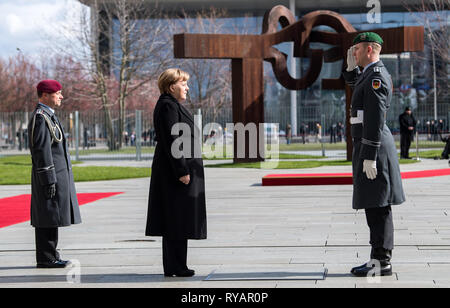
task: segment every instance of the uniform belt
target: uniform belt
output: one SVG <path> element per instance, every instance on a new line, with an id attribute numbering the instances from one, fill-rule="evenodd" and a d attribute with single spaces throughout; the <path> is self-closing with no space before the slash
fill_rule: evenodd
<path id="1" fill-rule="evenodd" d="M 363 122 L 364 115 L 364 111 L 362 110 L 357 110 L 357 117 L 352 117 L 350 118 L 350 122 L 352 125 L 355 124 L 362 124 Z"/>
<path id="2" fill-rule="evenodd" d="M 353 126 L 353 124 L 362 124 L 363 122 L 363 120 L 357 117 L 352 117 L 350 118 L 350 122 Z"/>

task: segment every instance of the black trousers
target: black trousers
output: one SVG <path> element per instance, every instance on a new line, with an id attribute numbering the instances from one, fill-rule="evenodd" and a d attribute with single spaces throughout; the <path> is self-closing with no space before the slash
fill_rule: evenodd
<path id="1" fill-rule="evenodd" d="M 367 222 L 370 230 L 370 243 L 372 247 L 372 250 L 381 249 L 387 250 L 391 251 L 394 246 L 394 229 L 392 215 L 392 210 L 390 205 L 386 207 L 376 208 L 367 209 L 365 210 Z"/>
<path id="2" fill-rule="evenodd" d="M 56 248 L 58 243 L 58 228 L 35 228 L 36 259 L 37 263 L 46 263 L 58 260 L 61 258 Z"/>
<path id="3" fill-rule="evenodd" d="M 409 151 L 411 143 L 411 134 L 407 134 L 403 133 L 405 134 L 401 134 L 400 143 L 400 150 L 401 158 L 408 158 L 409 156 Z"/>
<path id="4" fill-rule="evenodd" d="M 187 239 L 183 240 L 173 240 L 163 237 L 163 241 L 162 245 L 163 251 L 163 261 L 164 273 L 169 273 L 173 274 L 188 269 L 187 264 L 187 255 L 188 241 Z"/>

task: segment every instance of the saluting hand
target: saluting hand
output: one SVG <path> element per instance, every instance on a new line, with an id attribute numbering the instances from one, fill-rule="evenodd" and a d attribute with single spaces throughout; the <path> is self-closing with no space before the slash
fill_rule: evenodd
<path id="1" fill-rule="evenodd" d="M 357 66 L 356 59 L 354 55 L 354 47 L 356 46 L 353 46 L 349 48 L 347 52 L 347 71 L 353 71 Z"/>
<path id="2" fill-rule="evenodd" d="M 190 175 L 188 175 L 190 174 L 186 175 L 182 177 L 179 178 L 179 179 L 183 184 L 188 185 L 190 181 Z"/>

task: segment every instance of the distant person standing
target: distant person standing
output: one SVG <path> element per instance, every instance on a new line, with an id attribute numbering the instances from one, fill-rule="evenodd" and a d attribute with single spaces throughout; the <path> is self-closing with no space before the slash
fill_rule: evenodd
<path id="1" fill-rule="evenodd" d="M 344 130 L 343 126 L 341 122 L 339 122 L 337 126 L 337 132 L 338 142 L 342 142 L 342 138 L 343 136 Z"/>
<path id="2" fill-rule="evenodd" d="M 400 146 L 401 150 L 400 157 L 404 159 L 410 159 L 409 155 L 409 151 L 412 139 L 413 139 L 414 133 L 416 126 L 416 121 L 413 115 L 410 107 L 406 107 L 404 113 L 399 116 L 400 130 L 400 136 L 401 134 L 400 142 Z"/>
<path id="3" fill-rule="evenodd" d="M 87 127 L 85 127 L 83 133 L 83 138 L 84 142 L 83 145 L 83 149 L 87 148 L 89 151 L 89 133 Z"/>
<path id="4" fill-rule="evenodd" d="M 135 146 L 136 137 L 136 133 L 134 130 L 131 134 L 130 139 L 130 144 L 131 146 Z"/>
<path id="5" fill-rule="evenodd" d="M 443 141 L 445 144 L 444 150 L 443 151 L 441 155 L 441 158 L 445 159 L 449 159 L 450 149 L 450 135 L 446 137 L 443 137 L 441 136 L 442 143 Z"/>
<path id="6" fill-rule="evenodd" d="M 335 122 L 334 125 L 333 123 L 330 129 L 330 143 L 336 143 L 336 139 L 337 125 Z"/>
<path id="7" fill-rule="evenodd" d="M 444 123 L 442 119 L 439 119 L 439 120 L 437 124 L 437 133 L 440 137 L 444 131 Z"/>
<path id="8" fill-rule="evenodd" d="M 307 130 L 305 123 L 302 123 L 300 127 L 300 134 L 302 138 L 302 143 L 305 144 L 306 142 L 305 136 L 306 134 L 306 128 Z"/>
<path id="9" fill-rule="evenodd" d="M 438 124 L 437 121 L 433 120 L 431 120 L 431 125 L 430 123 L 431 129 L 431 139 L 432 141 L 436 141 L 438 140 L 438 136 L 437 132 L 438 128 Z"/>
<path id="10" fill-rule="evenodd" d="M 290 144 L 291 144 L 292 133 L 292 129 L 290 124 L 288 124 L 286 130 L 286 138 L 288 146 Z"/>
<path id="11" fill-rule="evenodd" d="M 81 223 L 80 213 L 76 193 L 69 150 L 64 130 L 55 114 L 55 109 L 60 107 L 63 97 L 61 93 L 62 87 L 60 83 L 54 80 L 43 80 L 37 86 L 39 102 L 31 117 L 28 127 L 30 148 L 32 160 L 32 169 L 31 186 L 32 190 L 31 201 L 31 225 L 35 227 L 36 245 L 36 259 L 38 268 L 64 268 L 71 262 L 61 260 L 57 250 L 58 236 L 58 227 L 63 227 Z"/>
<path id="12" fill-rule="evenodd" d="M 320 123 L 316 123 L 316 128 L 315 132 L 316 136 L 315 142 L 317 143 L 317 142 L 321 143 L 322 139 L 322 125 L 321 127 Z"/>

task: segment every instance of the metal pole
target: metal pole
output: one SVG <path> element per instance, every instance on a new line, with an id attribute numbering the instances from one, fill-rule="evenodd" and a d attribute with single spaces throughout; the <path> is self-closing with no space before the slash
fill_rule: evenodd
<path id="1" fill-rule="evenodd" d="M 290 106 L 291 112 L 290 116 L 291 120 L 291 128 L 292 136 L 297 136 L 297 91 L 290 91 Z M 290 63 L 289 61 L 290 68 L 290 72 L 292 76 L 292 78 L 296 78 L 296 62 L 294 56 L 294 45 L 295 44 L 291 43 L 290 54 Z M 296 5 L 295 0 L 290 0 L 289 3 L 289 7 L 295 18 L 296 12 Z"/>
<path id="2" fill-rule="evenodd" d="M 142 126 L 142 111 L 140 110 L 136 110 L 136 117 L 135 121 L 136 125 L 136 159 L 137 161 L 141 161 L 142 160 L 141 153 L 141 146 Z"/>
<path id="3" fill-rule="evenodd" d="M 77 111 L 75 111 L 75 145 L 76 155 L 75 157 L 78 162 L 79 159 L 79 112 Z"/>
<path id="4" fill-rule="evenodd" d="M 194 145 L 193 154 L 195 158 L 202 158 L 203 135 L 202 122 L 202 113 L 200 107 L 197 111 L 197 115 L 194 118 L 195 125 L 194 130 L 194 139 L 196 140 L 196 144 Z M 199 134 L 199 136 L 196 135 Z"/>
<path id="5" fill-rule="evenodd" d="M 419 137 L 418 130 L 416 130 L 416 137 L 415 135 L 416 141 L 416 160 L 420 161 L 421 160 L 419 156 Z"/>
<path id="6" fill-rule="evenodd" d="M 436 69 L 436 65 L 434 48 L 435 47 L 431 46 L 432 51 L 433 69 L 433 80 L 434 98 L 434 120 L 437 121 L 437 84 Z"/>
<path id="7" fill-rule="evenodd" d="M 323 113 L 321 116 L 322 129 L 321 130 L 321 139 L 320 139 L 322 150 L 322 157 L 324 157 L 326 156 L 325 151 L 324 142 L 323 138 L 325 135 L 325 133 L 324 133 L 326 125 L 325 124 L 325 116 Z"/>

